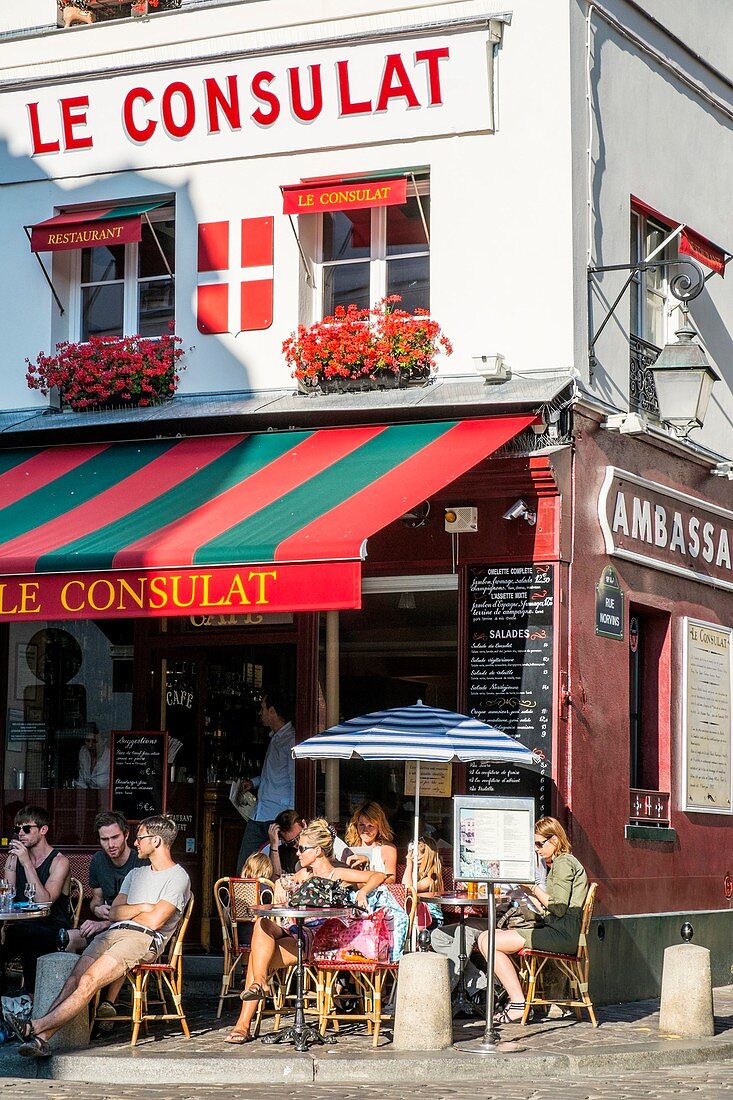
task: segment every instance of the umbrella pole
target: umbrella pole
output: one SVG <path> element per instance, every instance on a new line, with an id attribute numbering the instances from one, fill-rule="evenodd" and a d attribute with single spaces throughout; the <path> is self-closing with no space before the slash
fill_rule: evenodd
<path id="1" fill-rule="evenodd" d="M 417 895 L 418 876 L 419 872 L 418 865 L 419 861 L 418 844 L 419 824 L 420 802 L 420 760 L 416 760 L 415 779 L 414 814 L 413 847 L 413 868 L 412 885 Z M 415 950 L 417 942 L 417 913 L 412 926 L 411 949 Z"/>

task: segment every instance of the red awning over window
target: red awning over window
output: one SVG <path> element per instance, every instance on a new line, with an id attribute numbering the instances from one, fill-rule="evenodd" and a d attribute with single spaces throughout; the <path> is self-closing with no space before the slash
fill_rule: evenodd
<path id="1" fill-rule="evenodd" d="M 290 215 L 297 214 L 314 214 L 340 210 L 350 210 L 404 204 L 407 198 L 407 179 L 402 177 L 393 179 L 353 180 L 348 179 L 324 181 L 309 184 L 283 185 L 281 189 L 283 194 L 283 213 Z"/>
<path id="2" fill-rule="evenodd" d="M 165 204 L 159 201 L 79 211 L 64 212 L 31 227 L 31 252 L 67 250 L 115 245 L 141 241 L 141 230 L 142 214 Z"/>
<path id="3" fill-rule="evenodd" d="M 684 224 L 680 236 L 679 251 L 692 257 L 702 264 L 720 275 L 724 276 L 726 264 L 726 251 L 680 221 L 664 215 L 644 202 L 632 196 L 632 208 L 643 215 L 655 219 L 672 231 L 677 225 Z"/>

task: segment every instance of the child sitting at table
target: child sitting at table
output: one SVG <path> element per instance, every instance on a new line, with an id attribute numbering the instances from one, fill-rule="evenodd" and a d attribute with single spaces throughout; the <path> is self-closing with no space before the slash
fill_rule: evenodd
<path id="1" fill-rule="evenodd" d="M 417 894 L 438 894 L 443 890 L 442 873 L 442 864 L 435 841 L 428 836 L 418 837 Z M 418 911 L 419 926 L 430 931 L 444 924 L 441 906 L 436 901 L 424 900 L 421 904 L 422 913 Z M 414 843 L 409 843 L 406 861 L 406 868 L 402 878 L 402 885 L 412 886 L 414 870 L 413 863 Z"/>

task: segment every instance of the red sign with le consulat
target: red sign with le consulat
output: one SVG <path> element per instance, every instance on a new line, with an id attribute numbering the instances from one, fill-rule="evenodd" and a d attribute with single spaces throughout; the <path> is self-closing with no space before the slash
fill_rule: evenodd
<path id="1" fill-rule="evenodd" d="M 369 208 L 377 206 L 400 205 L 406 203 L 407 193 L 407 178 L 364 182 L 342 181 L 328 184 L 283 186 L 283 214 L 313 214 L 338 210 Z"/>
<path id="2" fill-rule="evenodd" d="M 227 614 L 288 612 L 336 609 L 355 609 L 361 606 L 360 566 L 357 561 L 312 563 L 276 563 L 257 565 L 67 574 L 36 574 L 0 577 L 0 621 L 65 620 L 69 619 L 186 616 L 193 614 Z"/>

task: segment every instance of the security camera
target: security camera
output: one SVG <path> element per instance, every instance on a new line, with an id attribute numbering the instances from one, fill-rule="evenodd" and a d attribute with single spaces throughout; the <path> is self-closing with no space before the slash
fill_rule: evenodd
<path id="1" fill-rule="evenodd" d="M 518 499 L 503 515 L 503 520 L 512 521 L 522 518 L 531 526 L 535 525 L 536 521 L 536 513 L 531 511 L 523 499 Z"/>

